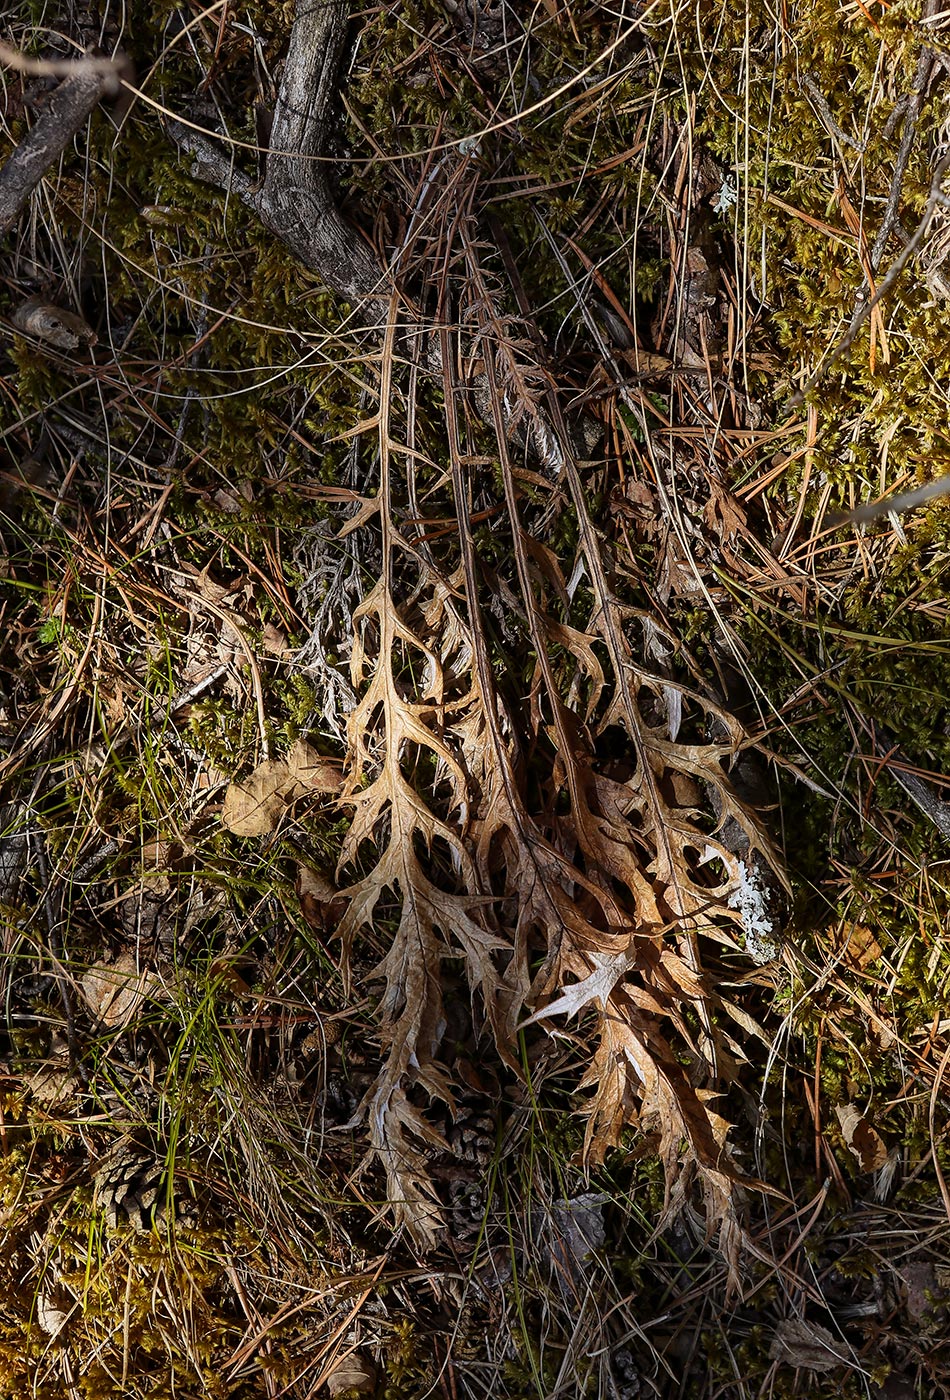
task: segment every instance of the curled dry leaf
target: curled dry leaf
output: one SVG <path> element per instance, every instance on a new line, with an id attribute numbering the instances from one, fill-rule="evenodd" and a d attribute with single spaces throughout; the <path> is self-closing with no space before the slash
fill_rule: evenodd
<path id="1" fill-rule="evenodd" d="M 338 794 L 343 786 L 343 768 L 340 760 L 319 754 L 307 741 L 298 739 L 289 752 L 286 761 L 289 775 L 298 788 L 294 796 L 312 792 Z"/>
<path id="2" fill-rule="evenodd" d="M 834 1337 L 829 1330 L 820 1325 L 808 1322 L 802 1319 L 787 1319 L 779 1324 L 772 1341 L 769 1352 L 770 1359 L 779 1363 L 816 1372 L 829 1372 L 843 1365 L 851 1365 L 850 1349 L 845 1342 Z"/>
<path id="3" fill-rule="evenodd" d="M 339 1396 L 347 1392 L 355 1392 L 361 1394 L 369 1394 L 375 1391 L 377 1380 L 376 1368 L 363 1351 L 354 1351 L 340 1359 L 326 1379 L 326 1386 L 331 1398 Z"/>
<path id="4" fill-rule="evenodd" d="M 59 1289 L 56 1296 L 46 1292 L 42 1292 L 37 1296 L 36 1313 L 36 1318 L 39 1325 L 48 1336 L 54 1338 L 63 1330 L 69 1319 L 69 1312 L 62 1304 L 66 1301 L 58 1296 Z"/>
<path id="5" fill-rule="evenodd" d="M 60 349 L 73 351 L 81 345 L 94 346 L 99 337 L 83 318 L 70 311 L 54 306 L 35 296 L 21 304 L 13 314 L 13 322 L 20 330 Z"/>
<path id="6" fill-rule="evenodd" d="M 268 622 L 264 626 L 261 638 L 261 645 L 263 650 L 275 656 L 284 656 L 291 650 L 285 632 Z"/>
<path id="7" fill-rule="evenodd" d="M 299 797 L 314 793 L 338 794 L 342 786 L 343 778 L 341 761 L 321 755 L 305 741 L 298 739 L 284 760 L 266 759 L 245 778 L 230 784 L 225 794 L 221 819 L 227 829 L 239 836 L 265 836 L 276 830 L 287 806 Z"/>
<path id="8" fill-rule="evenodd" d="M 834 1107 L 845 1143 L 856 1159 L 862 1173 L 870 1173 L 881 1169 L 888 1160 L 888 1148 L 879 1134 L 853 1104 L 845 1104 Z"/>
<path id="9" fill-rule="evenodd" d="M 139 967 L 135 955 L 125 951 L 112 963 L 98 963 L 89 968 L 81 982 L 82 995 L 92 1013 L 106 1026 L 119 1027 L 127 1024 L 148 997 L 155 997 L 161 993 L 162 987 L 161 981 L 153 971 Z"/>
<path id="10" fill-rule="evenodd" d="M 303 864 L 297 866 L 295 887 L 304 918 L 311 927 L 322 932 L 337 926 L 345 911 L 347 902 L 327 875 Z"/>

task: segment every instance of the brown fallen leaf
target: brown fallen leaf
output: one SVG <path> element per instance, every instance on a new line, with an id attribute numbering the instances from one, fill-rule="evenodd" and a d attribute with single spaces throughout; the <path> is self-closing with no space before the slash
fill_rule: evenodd
<path id="1" fill-rule="evenodd" d="M 245 836 L 267 835 L 276 830 L 287 806 L 299 797 L 315 793 L 339 794 L 343 781 L 342 763 L 338 760 L 321 755 L 306 741 L 298 739 L 289 752 L 286 759 L 267 759 L 257 766 L 248 777 L 230 784 L 225 794 L 221 818 L 222 824 L 236 835 Z"/>
<path id="2" fill-rule="evenodd" d="M 829 1372 L 843 1365 L 851 1365 L 850 1349 L 846 1342 L 836 1338 L 823 1326 L 800 1319 L 787 1319 L 780 1323 L 775 1332 L 769 1351 L 770 1359 L 786 1365 L 818 1372 Z"/>
<path id="3" fill-rule="evenodd" d="M 341 896 L 336 886 L 325 874 L 302 864 L 297 866 L 296 891 L 304 918 L 311 927 L 322 932 L 337 926 L 345 911 L 348 900 Z"/>
<path id="4" fill-rule="evenodd" d="M 332 1399 L 350 1390 L 364 1395 L 375 1391 L 377 1380 L 376 1368 L 362 1351 L 353 1351 L 341 1359 L 326 1378 L 326 1387 Z"/>
<path id="5" fill-rule="evenodd" d="M 834 1107 L 845 1143 L 857 1160 L 862 1173 L 867 1173 L 879 1170 L 888 1160 L 888 1149 L 881 1137 L 854 1105 L 846 1104 Z"/>
<path id="6" fill-rule="evenodd" d="M 248 837 L 266 835 L 276 830 L 288 803 L 290 790 L 295 784 L 290 781 L 289 771 L 284 760 L 264 760 L 247 778 L 231 783 L 225 793 L 221 816 L 222 825 L 235 834 Z"/>
<path id="7" fill-rule="evenodd" d="M 240 996 L 250 994 L 251 988 L 241 969 L 247 970 L 249 965 L 244 958 L 230 956 L 225 954 L 213 959 L 209 968 L 209 976 L 223 991 Z"/>
<path id="8" fill-rule="evenodd" d="M 288 753 L 286 761 L 290 777 L 299 785 L 300 791 L 295 796 L 309 792 L 340 793 L 343 783 L 343 766 L 339 759 L 322 755 L 305 740 L 298 739 Z"/>
<path id="9" fill-rule="evenodd" d="M 63 1330 L 69 1320 L 68 1298 L 63 1289 L 58 1289 L 42 1292 L 37 1296 L 36 1307 L 36 1319 L 40 1327 L 49 1337 L 54 1338 Z"/>
<path id="10" fill-rule="evenodd" d="M 13 322 L 22 331 L 63 350 L 75 350 L 81 345 L 94 346 L 98 340 L 97 334 L 83 318 L 70 311 L 62 309 L 45 302 L 39 297 L 33 297 L 21 304 L 12 315 Z"/>
<path id="11" fill-rule="evenodd" d="M 947 1289 L 941 1285 L 936 1267 L 926 1260 L 908 1261 L 895 1270 L 903 1286 L 906 1311 L 912 1322 L 917 1325 L 932 1323 L 945 1308 L 947 1300 Z"/>
<path id="12" fill-rule="evenodd" d="M 26 1086 L 35 1100 L 48 1107 L 61 1105 L 78 1091 L 81 1082 L 70 1063 L 69 1053 L 65 1037 L 54 1032 L 49 1056 L 26 1078 Z"/>
<path id="13" fill-rule="evenodd" d="M 233 492 L 223 489 L 219 489 L 212 492 L 211 499 L 214 505 L 221 511 L 228 514 L 240 514 L 245 508 L 245 502 L 241 497 Z"/>
<path id="14" fill-rule="evenodd" d="M 89 968 L 81 980 L 81 989 L 84 1000 L 97 1019 L 109 1027 L 125 1026 L 147 998 L 161 993 L 161 982 L 153 971 L 139 967 L 134 953 L 124 952 L 112 963 L 98 963 Z"/>
<path id="15" fill-rule="evenodd" d="M 51 1108 L 62 1103 L 77 1093 L 80 1087 L 80 1081 L 72 1070 L 47 1061 L 30 1075 L 26 1081 L 26 1085 L 37 1102 Z"/>
<path id="16" fill-rule="evenodd" d="M 264 651 L 277 656 L 285 655 L 290 649 L 286 633 L 268 621 L 263 627 L 261 639 L 261 646 Z"/>
<path id="17" fill-rule="evenodd" d="M 882 949 L 872 930 L 867 926 L 855 923 L 846 925 L 844 932 L 844 950 L 849 960 L 862 971 L 881 956 Z"/>

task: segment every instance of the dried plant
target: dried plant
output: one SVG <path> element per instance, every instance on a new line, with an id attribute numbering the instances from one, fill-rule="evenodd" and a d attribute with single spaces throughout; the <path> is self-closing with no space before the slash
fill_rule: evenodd
<path id="1" fill-rule="evenodd" d="M 350 902 L 340 930 L 346 949 L 365 928 L 391 940 L 373 975 L 385 981 L 379 1016 L 384 1063 L 364 1102 L 372 1147 L 385 1167 L 396 1215 L 422 1244 L 431 1244 L 441 1220 L 425 1157 L 442 1140 L 425 1115 L 430 1100 L 453 1107 L 451 1068 L 443 1051 L 442 960 L 462 958 L 501 1057 L 515 1064 L 517 1028 L 590 1013 L 594 1047 L 579 1088 L 587 1090 L 584 1158 L 599 1161 L 631 1122 L 656 1134 L 671 1191 L 685 1166 L 700 1171 L 710 1225 L 721 1224 L 724 1251 L 735 1269 L 738 1240 L 734 1190 L 743 1177 L 728 1148 L 729 1121 L 714 1106 L 743 1058 L 735 1036 L 749 1033 L 750 1020 L 721 994 L 703 963 L 704 940 L 731 940 L 749 919 L 749 871 L 764 870 L 779 884 L 782 871 L 758 817 L 737 795 L 727 771 L 746 741 L 741 726 L 712 699 L 648 664 L 657 653 L 656 624 L 627 596 L 590 514 L 580 469 L 553 378 L 532 352 L 532 327 L 508 310 L 502 276 L 486 265 L 465 205 L 473 190 L 454 171 L 436 289 L 438 330 L 426 355 L 443 384 L 442 466 L 410 443 L 418 378 L 400 365 L 400 297 L 394 293 L 380 361 L 378 411 L 355 432 L 373 447 L 379 486 L 363 526 L 380 533 L 381 574 L 355 612 L 351 680 L 358 699 L 349 719 L 350 764 L 344 799 L 354 814 L 340 868 L 356 864 L 372 846 L 375 864 L 345 890 Z M 597 755 L 607 732 L 622 736 L 629 771 L 611 777 Z M 473 520 L 488 510 L 494 537 L 505 540 L 505 566 L 485 559 Z M 450 509 L 451 530 L 418 514 L 427 495 Z M 527 656 L 528 709 L 515 703 L 517 656 Z M 577 539 L 570 559 L 547 542 L 554 527 Z"/>

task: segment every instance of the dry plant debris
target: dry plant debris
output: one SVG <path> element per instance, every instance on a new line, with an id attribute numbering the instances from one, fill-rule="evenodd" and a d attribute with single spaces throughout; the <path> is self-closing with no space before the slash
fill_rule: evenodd
<path id="1" fill-rule="evenodd" d="M 941 1267 L 950 1225 L 947 808 L 946 416 L 945 16 L 936 4 L 743 6 L 447 4 L 152 7 L 105 3 L 7 19 L 0 202 L 4 342 L 0 407 L 0 923 L 5 1020 L 0 1045 L 0 1395 L 422 1396 L 939 1395 L 950 1390 Z"/>
<path id="2" fill-rule="evenodd" d="M 343 784 L 342 768 L 338 760 L 320 755 L 310 744 L 298 739 L 284 759 L 265 759 L 244 779 L 229 784 L 224 796 L 220 821 L 228 830 L 239 836 L 267 836 L 277 828 L 286 809 L 298 797 L 320 793 L 338 794 Z"/>

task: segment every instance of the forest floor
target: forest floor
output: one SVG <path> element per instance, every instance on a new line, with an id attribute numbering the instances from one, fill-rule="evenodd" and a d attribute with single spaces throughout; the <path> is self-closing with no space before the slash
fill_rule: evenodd
<path id="1" fill-rule="evenodd" d="M 371 7 L 11 0 L 4 15 L 2 166 L 51 110 L 67 64 L 92 48 L 117 62 L 115 82 L 44 173 L 0 243 L 0 1398 L 377 1396 L 461 1400 L 950 1396 L 950 939 L 950 594 L 950 176 L 946 176 L 950 15 L 931 2 L 618 1 L 413 0 Z"/>

